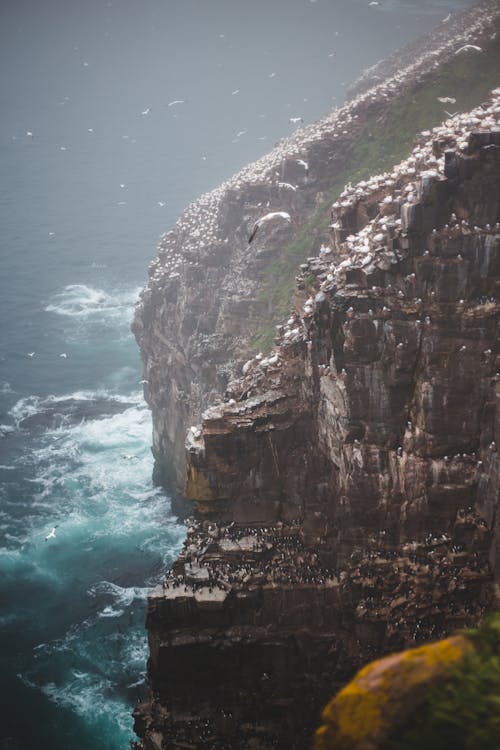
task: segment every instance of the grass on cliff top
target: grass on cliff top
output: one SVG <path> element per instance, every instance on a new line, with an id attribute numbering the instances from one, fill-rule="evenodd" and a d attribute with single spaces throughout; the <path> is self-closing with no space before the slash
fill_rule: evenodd
<path id="1" fill-rule="evenodd" d="M 450 112 L 467 111 L 480 104 L 488 98 L 492 89 L 500 84 L 500 39 L 495 39 L 481 52 L 464 52 L 414 86 L 411 90 L 390 104 L 383 119 L 377 119 L 373 114 L 347 157 L 343 171 L 332 174 L 332 180 L 325 193 L 325 201 L 319 206 L 312 220 L 282 252 L 269 263 L 263 275 L 260 297 L 270 312 L 270 321 L 257 332 L 252 342 L 257 349 L 267 351 L 271 348 L 275 334 L 274 325 L 285 317 L 291 305 L 296 276 L 300 265 L 309 256 L 317 254 L 321 242 L 327 241 L 330 208 L 348 181 L 355 183 L 372 175 L 389 170 L 410 153 L 416 135 L 441 123 L 446 117 L 445 108 Z M 457 100 L 455 104 L 442 104 L 437 97 L 452 97 Z"/>
<path id="2" fill-rule="evenodd" d="M 424 706 L 417 710 L 417 714 L 410 724 L 388 743 L 386 750 L 472 750 L 498 750 L 500 746 L 500 614 L 488 618 L 478 629 L 466 633 L 475 643 L 476 651 L 467 655 L 455 669 L 451 678 L 433 690 Z"/>

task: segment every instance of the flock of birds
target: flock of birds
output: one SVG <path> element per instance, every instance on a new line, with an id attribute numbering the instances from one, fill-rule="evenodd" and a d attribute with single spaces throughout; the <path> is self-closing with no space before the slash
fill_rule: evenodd
<path id="1" fill-rule="evenodd" d="M 345 283 L 347 271 L 358 268 L 366 271 L 379 267 L 387 269 L 400 261 L 397 252 L 392 249 L 392 241 L 403 233 L 406 210 L 419 201 L 423 182 L 444 179 L 444 149 L 454 149 L 459 153 L 468 150 L 471 130 L 500 128 L 500 88 L 494 90 L 488 103 L 467 113 L 449 117 L 438 127 L 422 132 L 411 155 L 390 172 L 347 186 L 332 207 L 331 229 L 337 237 L 334 247 L 322 246 L 317 257 L 309 259 L 301 270 L 321 274 L 320 289 L 306 301 L 300 314 L 294 313 L 285 324 L 277 327 L 279 343 L 267 357 L 260 353 L 243 365 L 244 387 L 227 398 L 226 403 L 231 409 L 246 408 L 238 402 L 252 396 L 251 384 L 271 378 L 279 384 L 285 350 L 298 342 L 310 345 L 307 321 L 325 298 L 325 293 Z M 325 137 L 350 139 L 355 135 L 358 118 L 364 104 L 373 98 L 391 96 L 406 80 L 427 69 L 430 57 L 437 64 L 437 52 L 431 48 L 421 59 L 413 62 L 405 70 L 358 97 L 315 125 L 298 131 L 258 162 L 251 164 L 219 188 L 190 205 L 178 221 L 175 229 L 161 240 L 158 258 L 152 263 L 149 289 L 162 288 L 166 280 L 184 276 L 183 266 L 203 264 L 203 253 L 229 240 L 220 236 L 220 208 L 230 192 L 236 196 L 245 186 L 282 184 L 283 162 L 293 160 L 309 175 L 308 150 L 312 144 Z M 467 40 L 489 33 L 490 16 L 485 7 L 476 16 L 474 28 L 465 29 L 446 43 L 440 52 L 445 55 L 480 54 L 479 45 L 470 45 Z M 362 201 L 379 205 L 378 215 L 360 231 L 345 237 L 343 218 Z M 266 204 L 253 205 L 260 213 L 253 221 L 246 243 L 247 249 L 266 225 L 278 223 L 291 224 L 294 216 L 286 210 L 262 211 Z M 452 216 L 448 227 L 451 233 L 467 234 L 476 229 Z M 396 297 L 411 299 L 414 281 L 410 275 L 405 281 L 405 288 L 397 290 Z M 200 427 L 193 427 L 188 439 L 196 443 L 203 436 Z M 439 103 L 454 104 L 454 97 L 443 92 Z M 498 226 L 481 228 L 486 232 L 500 232 Z M 340 384 L 347 375 L 344 371 L 336 374 Z M 431 325 L 430 316 L 417 324 Z M 433 147 L 435 141 L 440 143 L 440 154 Z M 382 316 L 392 312 L 384 307 Z M 326 364 L 320 374 L 327 372 Z M 205 416 L 210 419 L 209 409 Z"/>
<path id="2" fill-rule="evenodd" d="M 446 597 L 450 618 L 462 627 L 477 615 L 478 590 L 489 581 L 487 528 L 472 508 L 459 511 L 459 526 L 469 526 L 478 539 L 474 553 L 454 542 L 450 534 L 429 534 L 420 542 L 413 541 L 393 549 L 384 532 L 368 535 L 365 541 L 366 549 L 352 554 L 350 560 L 335 567 L 325 565 L 323 543 L 313 549 L 304 545 L 301 534 L 302 524 L 300 519 L 261 526 L 217 523 L 190 519 L 184 547 L 173 569 L 167 573 L 161 587 L 161 596 L 170 599 L 193 597 L 200 600 L 223 601 L 230 590 L 252 586 L 310 586 L 323 588 L 334 587 L 340 589 L 342 601 L 350 602 L 354 590 L 358 601 L 356 615 L 358 619 L 384 622 L 388 635 L 420 637 L 430 628 L 428 635 L 436 636 L 438 623 L 442 621 L 442 606 L 435 606 L 436 592 L 441 591 Z M 390 619 L 388 612 L 396 616 Z"/>
<path id="3" fill-rule="evenodd" d="M 300 584 L 331 585 L 338 580 L 338 572 L 322 564 L 318 553 L 306 548 L 301 540 L 299 520 L 267 526 L 245 526 L 232 523 L 227 525 L 206 522 L 190 519 L 188 526 L 188 534 L 183 551 L 178 559 L 174 570 L 168 572 L 162 586 L 164 596 L 172 597 L 191 595 L 199 592 L 205 597 L 245 584 Z"/>
<path id="4" fill-rule="evenodd" d="M 326 295 L 344 287 L 348 270 L 361 269 L 367 272 L 377 268 L 387 269 L 401 261 L 400 251 L 391 249 L 393 240 L 400 239 L 405 229 L 403 219 L 405 208 L 417 203 L 425 182 L 444 179 L 444 151 L 454 150 L 459 154 L 469 150 L 471 133 L 478 130 L 484 132 L 500 130 L 500 87 L 493 91 L 489 101 L 467 113 L 457 115 L 431 130 L 422 132 L 410 156 L 388 172 L 346 187 L 332 207 L 333 246 L 322 246 L 317 254 L 301 266 L 303 274 L 319 279 L 319 289 L 305 301 L 301 313 L 294 312 L 284 324 L 276 326 L 278 342 L 269 355 L 258 354 L 243 365 L 242 379 L 231 384 L 227 391 L 225 402 L 235 416 L 253 407 L 248 398 L 265 383 L 267 388 L 280 388 L 286 373 L 282 365 L 284 359 L 290 359 L 285 350 L 299 342 L 311 346 L 309 324 L 318 306 L 324 302 Z M 398 290 L 388 285 L 387 290 L 393 295 L 395 304 L 409 303 L 423 318 L 416 321 L 417 329 L 432 324 L 430 316 L 423 313 L 423 301 L 415 296 L 415 274 L 409 273 Z M 444 230 L 451 239 L 475 234 L 500 235 L 500 224 L 478 227 L 452 214 Z M 378 206 L 378 214 L 358 232 L 345 236 L 344 220 L 360 203 Z M 270 221 L 292 221 L 287 212 L 270 212 L 256 222 L 250 236 L 250 242 L 260 227 Z M 319 376 L 332 375 L 340 387 L 347 376 L 346 371 L 330 373 L 330 366 L 319 363 Z M 479 355 L 475 347 L 461 345 L 459 353 L 460 357 Z M 220 418 L 220 404 L 203 413 L 203 419 Z M 392 310 L 385 305 L 377 313 L 377 317 L 386 318 L 391 316 Z M 191 442 L 199 441 L 203 436 L 200 428 L 192 428 Z M 408 342 L 395 341 L 396 355 L 403 354 Z M 487 349 L 480 355 L 490 370 L 491 350 Z M 479 305 L 495 305 L 496 299 L 477 300 Z M 352 307 L 345 312 L 348 319 L 355 315 Z M 466 301 L 458 300 L 456 309 L 463 309 Z M 459 252 L 455 259 L 460 263 L 463 259 Z M 397 455 L 402 455 L 403 448 L 399 447 Z M 430 291 L 431 302 L 436 292 Z M 368 310 L 368 315 L 374 316 L 373 310 Z M 409 422 L 410 437 L 413 428 Z"/>
<path id="5" fill-rule="evenodd" d="M 332 228 L 339 239 L 335 248 L 345 259 L 330 268 L 331 276 L 327 281 L 337 281 L 345 277 L 346 271 L 353 268 L 365 268 L 383 266 L 389 256 L 390 262 L 398 263 L 397 254 L 389 248 L 393 239 L 402 233 L 405 211 L 419 200 L 423 182 L 444 179 L 445 150 L 455 150 L 460 153 L 468 150 L 471 131 L 476 129 L 487 130 L 500 127 L 500 88 L 493 90 L 491 100 L 484 106 L 480 106 L 465 114 L 456 115 L 431 130 L 423 131 L 411 155 L 394 168 L 393 172 L 375 176 L 354 186 L 348 185 L 332 207 Z M 375 203 L 380 198 L 379 211 L 376 217 L 355 234 L 351 234 L 342 240 L 344 226 L 342 216 L 355 209 L 360 202 Z M 459 221 L 453 214 L 449 228 L 456 228 L 462 233 L 470 233 L 471 229 L 466 219 Z M 442 156 L 436 156 L 434 143 L 438 142 Z M 498 231 L 498 227 L 484 227 L 485 230 Z"/>
<path id="6" fill-rule="evenodd" d="M 213 247 L 230 243 L 225 235 L 222 209 L 230 195 L 254 186 L 271 186 L 283 183 L 281 177 L 285 165 L 294 160 L 304 168 L 304 186 L 310 181 L 308 153 L 315 144 L 327 138 L 338 142 L 339 150 L 352 140 L 360 128 L 359 117 L 367 103 L 394 98 L 407 82 L 417 79 L 430 69 L 457 55 L 481 53 L 481 47 L 469 42 L 492 33 L 491 28 L 497 9 L 491 1 L 476 9 L 473 17 L 469 15 L 465 27 L 461 18 L 449 20 L 428 39 L 425 48 L 415 57 L 404 58 L 404 63 L 395 72 L 317 122 L 305 127 L 298 127 L 292 135 L 280 141 L 272 151 L 257 161 L 249 164 L 227 181 L 189 205 L 177 221 L 173 229 L 161 237 L 157 257 L 149 266 L 150 279 L 148 285 L 150 289 L 162 288 L 172 279 L 183 275 L 183 269 L 200 264 Z M 254 238 L 256 224 L 261 226 L 265 215 L 263 209 L 270 206 L 269 201 L 257 204 L 254 208 L 262 214 L 254 217 L 249 237 Z M 290 185 L 291 192 L 301 188 L 297 185 Z M 302 118 L 291 118 L 297 126 Z M 286 210 L 268 213 L 290 213 Z"/>
<path id="7" fill-rule="evenodd" d="M 344 287 L 348 271 L 358 268 L 368 272 L 378 267 L 386 270 L 401 261 L 400 253 L 390 248 L 393 240 L 401 238 L 404 228 L 401 216 L 406 206 L 415 204 L 422 189 L 422 181 L 444 179 L 444 157 L 436 157 L 434 143 L 439 142 L 441 150 L 455 150 L 459 153 L 468 150 L 471 131 L 478 129 L 485 131 L 500 128 L 500 88 L 497 88 L 487 103 L 465 114 L 458 115 L 431 130 L 423 131 L 411 155 L 390 172 L 374 176 L 355 185 L 347 185 L 337 201 L 333 204 L 331 229 L 336 237 L 332 246 L 322 246 L 317 254 L 301 266 L 302 273 L 320 279 L 319 290 L 305 301 L 300 316 L 296 312 L 282 325 L 276 326 L 279 342 L 266 358 L 260 353 L 243 365 L 242 374 L 249 377 L 255 383 L 264 380 L 280 386 L 282 377 L 272 377 L 281 365 L 286 347 L 309 340 L 308 322 L 328 293 Z M 500 234 L 500 224 L 478 227 L 452 213 L 445 229 L 450 239 L 467 236 L 473 233 Z M 344 223 L 345 216 L 355 211 L 358 204 L 378 205 L 378 214 L 358 232 L 345 236 Z M 388 286 L 388 292 L 394 292 L 397 304 L 407 301 L 418 311 L 423 310 L 423 301 L 414 295 L 415 273 L 403 278 L 404 287 L 396 290 Z M 376 315 L 383 318 L 392 315 L 391 309 L 385 305 Z M 330 368 L 325 364 L 319 364 L 320 375 L 330 375 Z M 416 323 L 423 326 L 431 325 L 431 317 L 425 316 Z M 347 375 L 344 371 L 334 374 L 340 385 Z M 487 298 L 477 301 L 482 305 L 495 304 L 496 300 Z M 488 362 L 492 350 L 486 349 L 482 355 Z M 354 315 L 353 307 L 346 310 L 347 319 Z M 467 354 L 468 347 L 464 345 L 460 348 L 460 355 Z M 231 397 L 227 403 L 234 408 L 236 401 Z M 464 301 L 458 300 L 458 308 L 463 307 Z M 396 346 L 403 348 L 405 343 L 399 342 Z M 368 310 L 368 315 L 374 315 L 373 310 Z M 457 262 L 463 260 L 458 253 Z"/>

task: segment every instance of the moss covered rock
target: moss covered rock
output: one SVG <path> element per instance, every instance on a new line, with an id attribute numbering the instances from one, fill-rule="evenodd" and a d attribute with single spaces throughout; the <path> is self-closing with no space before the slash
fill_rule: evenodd
<path id="1" fill-rule="evenodd" d="M 392 655 L 376 661 L 363 668 L 345 688 L 328 704 L 323 713 L 323 724 L 316 733 L 315 750 L 375 750 L 382 747 L 387 740 L 425 700 L 431 688 L 451 674 L 455 666 L 475 648 L 466 636 L 457 635 L 441 641 Z"/>

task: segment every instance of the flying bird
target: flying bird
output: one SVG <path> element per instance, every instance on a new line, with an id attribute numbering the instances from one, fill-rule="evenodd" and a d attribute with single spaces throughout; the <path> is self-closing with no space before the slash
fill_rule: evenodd
<path id="1" fill-rule="evenodd" d="M 473 50 L 475 51 L 482 52 L 483 51 L 481 47 L 476 45 L 467 44 L 457 49 L 459 50 L 456 50 L 455 54 L 459 54 L 461 52 L 469 50 Z"/>
<path id="2" fill-rule="evenodd" d="M 295 124 L 300 123 L 298 122 L 303 123 L 303 118 L 301 117 L 290 117 L 289 120 L 290 123 Z"/>
<path id="3" fill-rule="evenodd" d="M 271 212 L 263 216 L 256 221 L 254 225 L 251 233 L 248 239 L 248 245 L 252 242 L 255 237 L 258 230 L 262 225 L 276 218 L 282 219 L 288 222 L 292 221 L 289 213 L 282 211 L 277 212 Z"/>
<path id="4" fill-rule="evenodd" d="M 456 103 L 456 98 L 452 97 L 446 96 L 444 97 L 437 97 L 438 101 L 442 103 Z"/>
<path id="5" fill-rule="evenodd" d="M 174 100 L 168 103 L 169 108 L 170 107 L 180 104 L 184 104 L 185 102 L 185 100 Z"/>
<path id="6" fill-rule="evenodd" d="M 47 541 L 56 537 L 56 530 L 57 526 L 53 526 L 51 530 L 45 537 L 45 541 Z"/>

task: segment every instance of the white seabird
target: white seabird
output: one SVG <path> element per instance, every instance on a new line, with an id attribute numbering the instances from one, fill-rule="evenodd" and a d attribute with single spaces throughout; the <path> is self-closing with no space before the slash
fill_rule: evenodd
<path id="1" fill-rule="evenodd" d="M 304 168 L 306 175 L 308 174 L 309 168 L 308 162 L 302 159 L 296 159 L 296 163 Z"/>
<path id="2" fill-rule="evenodd" d="M 45 541 L 47 541 L 56 537 L 56 530 L 57 526 L 53 526 L 51 530 L 45 537 Z"/>
<path id="3" fill-rule="evenodd" d="M 276 218 L 284 219 L 284 220 L 291 223 L 291 218 L 289 213 L 282 211 L 276 212 L 271 212 L 263 216 L 256 221 L 254 225 L 251 233 L 248 239 L 248 245 L 252 242 L 259 228 L 264 224 Z"/>
<path id="4" fill-rule="evenodd" d="M 458 54 L 464 51 L 471 50 L 481 52 L 483 51 L 481 47 L 476 45 L 467 44 L 463 46 L 456 50 L 455 54 Z"/>
<path id="5" fill-rule="evenodd" d="M 181 104 L 185 104 L 185 100 L 174 100 L 168 103 L 169 108 L 170 107 Z"/>

